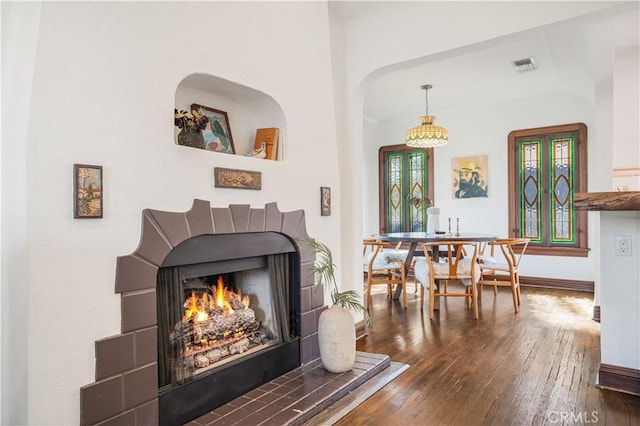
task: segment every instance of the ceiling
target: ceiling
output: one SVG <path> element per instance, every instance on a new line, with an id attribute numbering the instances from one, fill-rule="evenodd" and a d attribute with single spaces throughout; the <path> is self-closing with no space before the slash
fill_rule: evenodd
<path id="1" fill-rule="evenodd" d="M 638 47 L 640 38 L 637 7 L 623 19 L 612 20 L 609 12 L 601 18 L 591 16 L 523 32 L 422 59 L 422 64 L 391 72 L 378 78 L 365 93 L 364 114 L 369 121 L 381 124 L 415 118 L 425 113 L 425 94 L 419 86 L 432 83 L 433 87 L 429 92 L 429 113 L 443 118 L 448 113 L 465 109 L 489 108 L 495 105 L 558 96 L 568 96 L 587 103 L 594 103 L 594 82 L 610 73 L 614 41 L 618 48 Z M 393 2 L 350 2 L 333 3 L 332 9 L 346 21 L 357 16 L 383 12 L 385 8 L 394 7 Z M 519 73 L 513 68 L 512 61 L 533 57 L 537 67 L 535 71 Z M 615 37 L 612 27 L 612 22 L 616 22 Z M 439 120 L 437 124 L 445 125 L 444 120 Z"/>

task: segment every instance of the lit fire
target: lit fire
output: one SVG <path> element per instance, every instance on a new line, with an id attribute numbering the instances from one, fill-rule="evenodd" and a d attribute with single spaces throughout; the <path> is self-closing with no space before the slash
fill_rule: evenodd
<path id="1" fill-rule="evenodd" d="M 217 306 L 223 309 L 223 315 L 231 315 L 234 311 L 229 301 L 236 300 L 241 302 L 245 309 L 249 307 L 249 297 L 245 295 L 244 298 L 240 292 L 236 293 L 225 288 L 222 277 L 218 276 L 217 285 L 215 292 L 215 297 L 205 291 L 199 298 L 193 290 L 191 295 L 187 300 L 185 304 L 185 313 L 183 318 L 183 322 L 189 322 L 192 318 L 194 322 L 202 322 L 210 319 L 208 312 Z"/>

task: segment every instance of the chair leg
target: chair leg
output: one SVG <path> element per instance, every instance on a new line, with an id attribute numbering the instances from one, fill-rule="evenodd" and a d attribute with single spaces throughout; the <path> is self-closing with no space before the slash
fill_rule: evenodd
<path id="1" fill-rule="evenodd" d="M 469 295 L 466 298 L 465 296 L 467 307 L 467 309 L 471 309 L 472 305 L 471 296 L 472 296 L 470 287 L 465 287 L 465 294 Z"/>
<path id="2" fill-rule="evenodd" d="M 433 319 L 434 315 L 434 309 L 435 297 L 434 293 L 435 291 L 434 289 L 435 285 L 433 281 L 433 279 L 430 283 L 429 292 L 429 316 L 431 320 Z"/>
<path id="3" fill-rule="evenodd" d="M 511 283 L 511 289 L 515 312 L 518 313 L 519 309 L 518 308 L 519 303 L 518 302 L 518 290 L 516 286 L 515 277 L 513 276 L 512 275 L 510 279 Z"/>
<path id="4" fill-rule="evenodd" d="M 402 287 L 403 301 L 404 307 L 406 310 L 408 305 L 407 300 L 407 290 L 406 275 L 404 267 L 402 268 L 401 269 L 401 275 Z"/>
<path id="5" fill-rule="evenodd" d="M 477 290 L 477 284 L 472 282 L 470 288 L 471 286 L 471 301 L 473 308 L 474 319 L 478 320 L 478 311 Z"/>
<path id="6" fill-rule="evenodd" d="M 423 311 L 424 306 L 424 288 L 421 284 L 420 289 L 420 310 Z"/>

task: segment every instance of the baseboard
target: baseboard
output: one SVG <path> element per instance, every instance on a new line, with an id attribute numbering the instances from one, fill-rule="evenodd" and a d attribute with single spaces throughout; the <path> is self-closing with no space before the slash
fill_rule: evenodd
<path id="1" fill-rule="evenodd" d="M 594 305 L 593 310 L 593 315 L 592 319 L 597 322 L 600 322 L 600 306 L 598 305 Z"/>
<path id="2" fill-rule="evenodd" d="M 581 291 L 593 293 L 594 291 L 594 281 L 588 281 L 572 280 L 540 277 L 520 276 L 520 282 L 522 286 L 540 287 Z"/>
<path id="3" fill-rule="evenodd" d="M 599 369 L 597 386 L 601 388 L 609 389 L 636 395 L 640 395 L 640 370 L 601 363 Z"/>

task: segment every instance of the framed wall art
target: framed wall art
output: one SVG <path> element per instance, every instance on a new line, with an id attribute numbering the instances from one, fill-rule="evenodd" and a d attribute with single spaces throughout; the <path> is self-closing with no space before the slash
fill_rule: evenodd
<path id="1" fill-rule="evenodd" d="M 487 163 L 487 155 L 483 156 L 461 157 L 452 159 L 452 197 L 458 199 L 482 197 L 487 197 L 488 191 L 488 185 L 487 178 L 488 174 Z"/>
<path id="2" fill-rule="evenodd" d="M 191 111 L 197 111 L 209 119 L 206 127 L 202 132 L 204 139 L 205 149 L 211 151 L 226 153 L 231 154 L 235 154 L 236 152 L 231 132 L 228 116 L 226 112 L 209 107 L 197 104 L 191 104 Z"/>
<path id="3" fill-rule="evenodd" d="M 261 173 L 253 171 L 214 167 L 214 186 L 220 188 L 250 189 L 259 190 L 261 189 Z"/>
<path id="4" fill-rule="evenodd" d="M 73 174 L 74 218 L 103 218 L 103 189 L 102 166 L 78 164 L 73 164 Z"/>
<path id="5" fill-rule="evenodd" d="M 330 216 L 331 212 L 331 191 L 330 187 L 321 187 L 320 190 L 321 212 L 321 216 Z"/>

